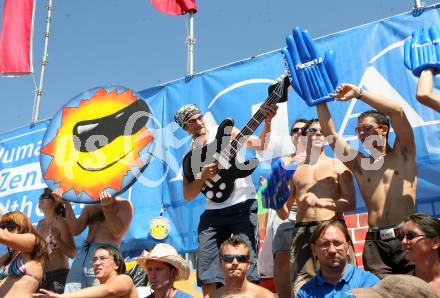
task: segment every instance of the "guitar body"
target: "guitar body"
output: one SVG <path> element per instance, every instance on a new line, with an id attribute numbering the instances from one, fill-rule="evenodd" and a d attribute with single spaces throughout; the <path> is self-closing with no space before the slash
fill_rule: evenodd
<path id="1" fill-rule="evenodd" d="M 230 196 L 234 189 L 234 183 L 236 179 L 249 176 L 255 169 L 258 165 L 258 159 L 254 158 L 244 162 L 239 162 L 235 157 L 235 153 L 231 159 L 224 153 L 224 149 L 228 146 L 231 140 L 231 135 L 234 123 L 232 119 L 228 118 L 223 120 L 218 129 L 214 141 L 202 147 L 193 149 L 184 156 L 183 163 L 183 173 L 190 183 L 194 181 L 197 176 L 201 174 L 201 170 L 205 165 L 216 162 L 218 163 L 218 172 L 213 178 L 206 181 L 201 191 L 209 200 L 218 203 L 224 202 Z"/>

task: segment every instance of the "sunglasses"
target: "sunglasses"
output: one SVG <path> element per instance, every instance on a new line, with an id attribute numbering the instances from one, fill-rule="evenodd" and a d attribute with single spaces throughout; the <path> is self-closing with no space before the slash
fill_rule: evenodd
<path id="1" fill-rule="evenodd" d="M 402 240 L 405 239 L 405 238 L 410 241 L 418 237 L 425 237 L 429 238 L 430 237 L 424 234 L 418 234 L 414 232 L 410 231 L 407 232 L 401 232 L 397 237 L 400 241 L 404 241 Z"/>
<path id="2" fill-rule="evenodd" d="M 318 131 L 321 132 L 323 131 L 319 128 L 317 128 L 309 127 L 308 129 L 307 127 L 306 133 L 317 133 Z"/>
<path id="3" fill-rule="evenodd" d="M 249 256 L 245 255 L 227 255 L 229 254 L 221 256 L 221 260 L 226 263 L 231 263 L 236 259 L 238 263 L 244 263 L 249 261 Z"/>
<path id="4" fill-rule="evenodd" d="M 18 226 L 18 225 L 13 222 L 9 221 L 5 222 L 1 224 L 0 223 L 0 228 L 2 229 L 13 230 L 19 227 Z"/>
<path id="5" fill-rule="evenodd" d="M 301 131 L 302 128 L 298 127 L 295 127 L 291 129 L 291 134 L 297 133 Z"/>
<path id="6" fill-rule="evenodd" d="M 355 127 L 355 131 L 358 135 L 361 132 L 367 133 L 368 132 L 381 126 L 375 126 L 371 125 L 367 124 L 369 125 L 364 125 Z"/>
<path id="7" fill-rule="evenodd" d="M 54 199 L 51 195 L 47 194 L 42 194 L 39 198 L 39 200 L 48 199 L 54 200 L 52 199 Z"/>

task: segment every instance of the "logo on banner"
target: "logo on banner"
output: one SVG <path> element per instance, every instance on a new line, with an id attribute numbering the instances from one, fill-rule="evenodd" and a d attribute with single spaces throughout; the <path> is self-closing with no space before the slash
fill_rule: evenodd
<path id="1" fill-rule="evenodd" d="M 65 193 L 65 199 L 83 203 L 92 203 L 96 201 L 102 191 L 106 191 L 116 196 L 128 189 L 136 180 L 149 163 L 153 149 L 154 139 L 152 132 L 151 109 L 145 101 L 136 93 L 130 89 L 122 87 L 102 87 L 92 89 L 75 97 L 64 106 L 55 116 L 50 123 L 44 136 L 41 150 L 40 163 L 43 175 L 47 185 L 53 189 L 62 188 Z"/>
<path id="2" fill-rule="evenodd" d="M 158 216 L 150 220 L 150 234 L 153 238 L 157 240 L 162 240 L 169 236 L 168 235 L 170 230 L 170 225 L 168 219 L 162 216 Z"/>

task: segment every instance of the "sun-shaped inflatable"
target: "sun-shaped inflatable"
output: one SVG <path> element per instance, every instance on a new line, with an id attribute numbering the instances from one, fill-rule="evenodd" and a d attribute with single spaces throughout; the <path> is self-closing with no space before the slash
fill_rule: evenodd
<path id="1" fill-rule="evenodd" d="M 75 97 L 59 111 L 51 121 L 44 136 L 41 150 L 40 163 L 43 175 L 47 185 L 53 189 L 62 188 L 65 193 L 65 199 L 77 202 L 92 203 L 98 199 L 100 192 L 107 191 L 113 195 L 117 195 L 127 190 L 136 180 L 149 163 L 153 150 L 154 138 L 149 127 L 153 127 L 149 105 L 137 94 L 126 87 L 106 87 L 94 88 Z"/>

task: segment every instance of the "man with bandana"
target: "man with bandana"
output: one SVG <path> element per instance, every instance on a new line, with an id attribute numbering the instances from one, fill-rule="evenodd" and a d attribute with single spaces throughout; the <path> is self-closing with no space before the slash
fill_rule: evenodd
<path id="1" fill-rule="evenodd" d="M 207 297 L 217 288 L 217 284 L 224 284 L 224 278 L 219 265 L 219 245 L 233 234 L 238 235 L 248 243 L 251 249 L 250 266 L 248 273 L 248 280 L 258 282 L 259 278 L 256 261 L 256 254 L 258 243 L 258 225 L 256 191 L 251 176 L 235 179 L 234 190 L 224 202 L 216 203 L 208 199 L 205 211 L 201 216 L 198 228 L 197 277 L 197 284 L 202 287 L 203 296 Z M 190 134 L 193 140 L 190 150 L 213 142 L 215 135 L 215 131 L 211 132 L 206 126 L 201 110 L 194 104 L 189 104 L 181 107 L 174 115 L 175 121 L 186 131 Z M 205 181 L 214 177 L 218 169 L 217 163 L 211 163 L 203 166 L 201 173 L 192 183 L 184 175 L 183 180 L 183 190 L 185 200 L 189 201 L 193 199 L 200 193 Z M 249 136 L 245 142 L 244 147 L 256 150 L 264 150 L 269 142 L 269 133 L 271 129 L 271 121 L 277 110 L 277 105 L 266 107 L 262 106 L 261 110 L 265 117 L 263 129 L 258 137 Z M 232 139 L 240 132 L 237 128 L 232 129 Z"/>

